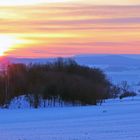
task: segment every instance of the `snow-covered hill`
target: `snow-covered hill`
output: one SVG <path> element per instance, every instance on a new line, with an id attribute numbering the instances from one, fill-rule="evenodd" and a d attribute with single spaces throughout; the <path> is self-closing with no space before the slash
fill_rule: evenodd
<path id="1" fill-rule="evenodd" d="M 135 97 L 134 99 L 130 98 L 124 99 L 120 101 L 119 99 L 109 100 L 101 106 L 76 107 L 51 108 L 43 109 L 14 109 L 6 110 L 0 109 L 0 140 L 140 140 L 140 97 Z"/>

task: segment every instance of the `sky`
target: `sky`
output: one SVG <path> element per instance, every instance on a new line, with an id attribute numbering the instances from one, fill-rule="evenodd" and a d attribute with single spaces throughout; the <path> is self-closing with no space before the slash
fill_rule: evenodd
<path id="1" fill-rule="evenodd" d="M 64 57 L 77 55 L 82 54 L 140 54 L 140 0 L 87 0 L 89 1 L 81 0 L 5 0 L 0 2 L 0 56 L 21 57 L 31 58 L 58 57 Z"/>

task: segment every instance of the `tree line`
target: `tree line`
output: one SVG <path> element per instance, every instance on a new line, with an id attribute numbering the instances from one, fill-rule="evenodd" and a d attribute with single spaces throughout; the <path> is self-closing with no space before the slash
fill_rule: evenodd
<path id="1" fill-rule="evenodd" d="M 0 106 L 3 106 L 7 107 L 12 99 L 19 96 L 24 95 L 26 96 L 32 107 L 38 108 L 40 105 L 40 99 L 49 101 L 47 102 L 55 106 L 56 102 L 60 104 L 60 105 L 64 102 L 69 103 L 73 105 L 95 105 L 102 102 L 106 99 L 114 97 L 119 94 L 118 88 L 112 85 L 110 81 L 108 80 L 106 76 L 100 69 L 94 68 L 90 68 L 86 66 L 82 66 L 77 64 L 74 60 L 70 59 L 66 59 L 58 58 L 55 62 L 43 64 L 11 64 L 7 65 L 6 69 L 2 70 L 0 76 Z"/>

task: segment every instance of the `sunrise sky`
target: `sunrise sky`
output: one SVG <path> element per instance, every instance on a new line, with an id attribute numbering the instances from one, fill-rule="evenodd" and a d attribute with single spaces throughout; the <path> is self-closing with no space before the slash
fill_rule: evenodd
<path id="1" fill-rule="evenodd" d="M 71 56 L 81 54 L 140 54 L 140 0 L 74 0 L 4 0 L 0 2 L 0 55 L 14 57 L 50 57 L 67 56 Z"/>

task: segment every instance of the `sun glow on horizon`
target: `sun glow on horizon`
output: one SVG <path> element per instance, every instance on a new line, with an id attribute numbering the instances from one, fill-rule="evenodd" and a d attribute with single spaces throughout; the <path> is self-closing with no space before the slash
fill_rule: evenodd
<path id="1" fill-rule="evenodd" d="M 6 51 L 8 51 L 15 45 L 19 42 L 16 37 L 8 35 L 0 35 L 0 56 L 3 56 L 4 55 Z"/>
<path id="2" fill-rule="evenodd" d="M 98 0 L 91 0 L 89 1 L 81 0 L 18 0 L 5 0 L 0 2 L 0 21 L 1 19 L 0 28 L 0 56 L 20 57 L 35 58 L 39 57 L 43 58 L 48 57 L 54 57 L 73 56 L 83 54 L 129 54 L 131 53 L 136 54 L 140 54 L 140 4 L 140 0 L 111 0 L 113 1 L 105 0 L 100 1 Z"/>

